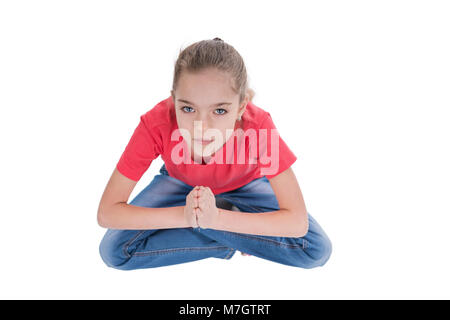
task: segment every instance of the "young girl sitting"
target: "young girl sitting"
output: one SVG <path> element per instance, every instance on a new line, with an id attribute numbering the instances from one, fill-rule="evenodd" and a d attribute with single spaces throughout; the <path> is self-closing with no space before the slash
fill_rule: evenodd
<path id="1" fill-rule="evenodd" d="M 229 260 L 237 251 L 286 265 L 304 268 L 323 266 L 329 259 L 332 249 L 331 242 L 320 226 L 307 211 L 300 188 L 291 166 L 298 159 L 279 135 L 269 113 L 252 103 L 254 92 L 248 88 L 247 73 L 242 57 L 233 47 L 219 38 L 195 42 L 181 51 L 175 65 L 171 96 L 161 101 L 140 117 L 140 121 L 119 160 L 106 186 L 98 208 L 98 224 L 108 229 L 100 244 L 100 255 L 107 266 L 123 270 L 173 265 L 213 257 Z M 164 162 L 157 176 L 128 204 L 128 199 L 135 186 L 150 165 L 160 154 Z"/>

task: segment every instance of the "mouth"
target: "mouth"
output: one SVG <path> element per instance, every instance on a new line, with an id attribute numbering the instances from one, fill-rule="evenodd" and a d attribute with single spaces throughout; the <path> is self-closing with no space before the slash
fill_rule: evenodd
<path id="1" fill-rule="evenodd" d="M 194 139 L 195 142 L 200 144 L 205 145 L 210 143 L 214 140 L 206 140 L 198 139 Z"/>

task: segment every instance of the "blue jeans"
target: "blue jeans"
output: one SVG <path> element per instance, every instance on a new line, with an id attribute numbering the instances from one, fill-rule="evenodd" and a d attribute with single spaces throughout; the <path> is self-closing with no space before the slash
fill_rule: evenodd
<path id="1" fill-rule="evenodd" d="M 308 213 L 309 227 L 308 233 L 303 237 L 277 237 L 238 233 L 212 229 L 188 228 L 155 229 L 149 230 L 130 230 L 108 229 L 101 242 L 99 249 L 101 257 L 107 266 L 118 269 L 127 270 L 165 266 L 189 262 L 212 257 L 230 260 L 237 250 L 261 258 L 286 265 L 303 268 L 312 268 L 325 265 L 331 255 L 332 247 L 330 240 L 317 222 Z M 160 174 L 156 175 L 148 186 L 143 189 L 129 204 L 145 207 L 168 207 L 185 205 L 186 197 L 193 187 L 169 175 L 164 164 L 160 170 Z M 248 183 L 248 184 L 234 190 L 215 195 L 216 199 L 233 205 L 243 212 L 250 212 L 254 213 L 279 210 L 278 202 L 268 179 L 264 176 Z"/>

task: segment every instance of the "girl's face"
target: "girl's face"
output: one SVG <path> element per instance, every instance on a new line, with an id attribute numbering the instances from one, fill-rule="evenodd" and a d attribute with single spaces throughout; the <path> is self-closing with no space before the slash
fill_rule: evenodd
<path id="1" fill-rule="evenodd" d="M 233 92 L 232 87 L 232 79 L 227 73 L 211 68 L 194 73 L 183 71 L 179 79 L 176 90 L 172 96 L 174 101 L 176 117 L 179 129 L 181 134 L 191 150 L 191 154 L 195 161 L 201 160 L 202 156 L 206 161 L 219 149 L 220 149 L 232 134 L 237 125 L 237 118 L 242 115 L 248 102 L 248 96 L 239 106 L 239 95 Z"/>

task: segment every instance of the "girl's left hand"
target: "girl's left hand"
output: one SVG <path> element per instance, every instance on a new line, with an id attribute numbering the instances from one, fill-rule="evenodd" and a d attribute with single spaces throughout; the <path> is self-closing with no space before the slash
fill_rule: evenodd
<path id="1" fill-rule="evenodd" d="M 200 186 L 200 188 L 198 191 L 198 205 L 199 209 L 197 212 L 197 220 L 199 228 L 209 228 L 214 229 L 218 225 L 219 211 L 216 205 L 216 200 L 214 195 L 212 191 L 209 187 Z"/>

